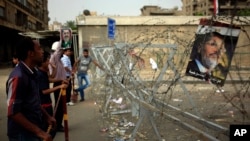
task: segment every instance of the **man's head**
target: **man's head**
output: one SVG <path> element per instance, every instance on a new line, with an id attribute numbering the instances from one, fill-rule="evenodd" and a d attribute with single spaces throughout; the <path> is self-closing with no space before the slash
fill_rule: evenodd
<path id="1" fill-rule="evenodd" d="M 50 53 L 46 51 L 44 51 L 44 54 L 42 62 L 41 61 L 38 65 L 38 67 L 40 67 L 45 68 L 43 69 L 48 71 L 50 69 L 48 68 L 50 57 Z"/>
<path id="2" fill-rule="evenodd" d="M 83 51 L 83 55 L 84 57 L 88 57 L 89 55 L 89 53 L 88 49 L 84 49 Z"/>
<path id="3" fill-rule="evenodd" d="M 201 61 L 204 66 L 208 69 L 210 70 L 214 68 L 215 68 L 218 63 L 218 60 L 225 51 L 224 42 L 224 37 L 218 33 L 216 32 L 211 32 L 206 34 L 204 39 L 203 46 L 201 46 Z"/>
<path id="4" fill-rule="evenodd" d="M 60 43 L 61 42 L 57 41 L 53 43 L 52 46 L 51 50 L 54 51 L 55 51 L 60 48 Z"/>
<path id="5" fill-rule="evenodd" d="M 14 65 L 15 63 L 15 65 L 19 63 L 19 60 L 16 54 L 14 56 L 13 54 L 12 61 Z"/>
<path id="6" fill-rule="evenodd" d="M 70 48 L 66 48 L 68 49 L 64 49 L 64 54 L 68 56 L 69 56 L 73 53 L 72 52 Z"/>
<path id="7" fill-rule="evenodd" d="M 19 60 L 24 61 L 28 61 L 33 64 L 34 64 L 34 65 L 39 63 L 42 62 L 43 56 L 43 50 L 40 46 L 40 44 L 35 40 L 30 39 L 32 38 L 26 37 L 24 38 L 18 43 L 17 48 L 17 58 L 18 56 Z"/>
<path id="8" fill-rule="evenodd" d="M 57 41 L 53 43 L 52 46 L 51 50 L 54 52 L 56 51 L 60 51 L 61 55 L 63 52 L 63 48 L 61 48 L 61 44 L 60 41 Z"/>

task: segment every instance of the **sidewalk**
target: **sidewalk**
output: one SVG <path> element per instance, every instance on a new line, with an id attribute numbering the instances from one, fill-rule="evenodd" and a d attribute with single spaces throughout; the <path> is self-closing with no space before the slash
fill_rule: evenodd
<path id="1" fill-rule="evenodd" d="M 68 115 L 69 119 L 68 118 L 69 134 L 69 141 L 106 141 L 111 140 L 107 138 L 107 133 L 103 133 L 99 132 L 101 128 L 99 124 L 101 123 L 101 115 L 98 111 L 98 106 L 93 103 L 96 103 L 92 100 L 88 100 L 88 99 L 83 102 L 79 102 L 77 103 L 73 106 L 67 106 Z M 55 141 L 64 141 L 65 137 L 64 132 L 58 132 L 54 140 Z"/>

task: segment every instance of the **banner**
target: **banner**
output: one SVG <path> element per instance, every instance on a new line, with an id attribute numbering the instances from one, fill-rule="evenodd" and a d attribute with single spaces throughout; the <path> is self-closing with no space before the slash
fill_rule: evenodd
<path id="1" fill-rule="evenodd" d="M 240 33 L 240 29 L 239 27 L 216 21 L 205 19 L 201 19 L 197 29 L 195 41 L 194 41 L 192 50 L 186 71 L 186 75 L 201 79 L 209 82 L 219 86 L 223 86 L 226 79 L 227 74 L 228 74 L 231 62 L 238 39 Z"/>
<path id="2" fill-rule="evenodd" d="M 60 35 L 61 47 L 64 49 L 71 48 L 72 42 L 72 32 L 71 28 L 63 28 L 61 29 L 60 30 Z"/>
<path id="3" fill-rule="evenodd" d="M 218 0 L 214 0 L 214 15 L 218 15 L 219 11 L 219 9 Z"/>

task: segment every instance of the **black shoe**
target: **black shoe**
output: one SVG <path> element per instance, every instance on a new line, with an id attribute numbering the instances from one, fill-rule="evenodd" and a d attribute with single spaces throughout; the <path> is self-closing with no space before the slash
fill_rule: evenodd
<path id="1" fill-rule="evenodd" d="M 80 103 L 81 102 L 85 101 L 84 97 L 83 99 L 80 99 Z"/>

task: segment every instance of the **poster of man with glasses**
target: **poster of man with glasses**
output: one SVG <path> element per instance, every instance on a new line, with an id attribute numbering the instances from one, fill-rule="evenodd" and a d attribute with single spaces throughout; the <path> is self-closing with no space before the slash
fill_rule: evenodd
<path id="1" fill-rule="evenodd" d="M 72 40 L 72 32 L 71 28 L 65 27 L 66 28 L 62 28 L 60 31 L 61 46 L 63 49 L 67 48 L 71 48 Z"/>
<path id="2" fill-rule="evenodd" d="M 205 19 L 201 19 L 197 29 L 195 41 L 194 40 L 192 51 L 190 56 L 190 60 L 188 63 L 186 71 L 186 75 L 201 79 L 222 87 L 223 86 L 227 76 L 233 55 L 238 39 L 240 33 L 240 29 L 239 27 L 216 21 Z"/>

